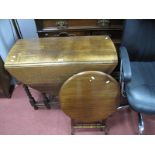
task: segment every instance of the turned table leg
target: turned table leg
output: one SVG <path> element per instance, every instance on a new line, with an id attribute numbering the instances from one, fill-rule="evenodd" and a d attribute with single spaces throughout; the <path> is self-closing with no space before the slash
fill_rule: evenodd
<path id="1" fill-rule="evenodd" d="M 47 109 L 51 109 L 51 105 L 49 104 L 49 100 L 50 101 L 46 95 L 46 93 L 42 93 L 44 101 L 43 101 L 45 106 L 46 106 Z"/>
<path id="2" fill-rule="evenodd" d="M 36 110 L 38 109 L 38 105 L 37 107 L 36 102 L 29 89 L 27 85 L 23 84 L 24 89 L 29 99 L 30 104 L 34 107 L 35 111 Z"/>

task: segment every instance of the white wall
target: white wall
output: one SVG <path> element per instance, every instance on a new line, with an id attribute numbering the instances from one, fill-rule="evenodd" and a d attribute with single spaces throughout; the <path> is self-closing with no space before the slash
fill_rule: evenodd
<path id="1" fill-rule="evenodd" d="M 7 19 L 0 19 L 0 54 L 3 60 L 5 61 L 6 58 L 9 51 L 15 42 L 16 42 L 17 38 L 16 34 L 13 27 L 11 20 Z M 30 38 L 37 38 L 38 36 L 34 20 L 32 19 L 19 19 L 17 20 L 23 36 L 23 38 L 29 39 Z"/>
<path id="2" fill-rule="evenodd" d="M 10 49 L 16 41 L 17 39 L 17 37 L 12 26 L 12 24 L 10 20 L 8 19 L 0 19 L 0 54 L 3 60 L 5 61 L 5 60 Z"/>
<path id="3" fill-rule="evenodd" d="M 12 23 L 12 21 L 8 19 L 0 19 L 0 55 L 2 58 L 5 63 L 5 61 L 7 56 L 10 50 L 16 41 L 18 39 L 13 26 Z M 37 31 L 36 33 L 36 28 L 35 23 L 33 19 L 18 19 L 18 23 L 23 36 L 23 38 L 29 39 L 30 38 L 37 38 L 38 36 Z M 15 84 L 16 83 L 14 77 L 11 82 L 13 84 Z"/>
<path id="4" fill-rule="evenodd" d="M 35 23 L 33 19 L 19 19 L 17 20 L 22 34 L 24 36 L 22 37 L 26 39 L 33 38 L 38 38 L 38 36 Z"/>

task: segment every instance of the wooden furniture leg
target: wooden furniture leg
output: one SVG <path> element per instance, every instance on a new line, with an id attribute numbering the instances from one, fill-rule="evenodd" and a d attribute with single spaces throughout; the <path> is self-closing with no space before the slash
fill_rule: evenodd
<path id="1" fill-rule="evenodd" d="M 31 93 L 27 85 L 23 84 L 24 89 L 29 99 L 30 104 L 34 107 L 35 110 L 39 109 L 37 108 L 39 107 L 35 104 L 37 103 Z"/>
<path id="2" fill-rule="evenodd" d="M 104 135 L 108 135 L 109 129 L 106 124 L 106 121 L 103 120 L 101 123 L 102 124 L 101 127 L 101 131 L 102 131 L 106 134 Z"/>
<path id="3" fill-rule="evenodd" d="M 89 123 L 77 122 L 79 123 L 75 122 L 72 118 L 71 123 L 71 135 L 74 135 L 75 131 L 75 129 L 101 129 L 99 130 L 103 131 L 104 134 L 107 135 L 109 130 L 104 120 L 99 122 Z"/>
<path id="4" fill-rule="evenodd" d="M 46 95 L 46 93 L 42 93 L 44 101 L 43 101 L 45 106 L 46 106 L 47 109 L 51 109 L 51 105 L 49 104 L 49 100 L 50 101 Z"/>

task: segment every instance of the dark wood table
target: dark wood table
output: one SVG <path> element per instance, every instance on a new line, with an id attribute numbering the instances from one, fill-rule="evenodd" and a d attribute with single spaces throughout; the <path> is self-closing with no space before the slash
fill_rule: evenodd
<path id="1" fill-rule="evenodd" d="M 107 74 L 111 74 L 117 65 L 118 61 L 117 53 L 114 45 L 112 41 L 109 36 L 104 35 L 102 36 L 85 36 L 63 37 L 59 38 L 59 37 L 44 38 L 34 39 L 21 39 L 17 41 L 10 51 L 7 58 L 5 63 L 5 67 L 12 76 L 16 77 L 16 79 L 24 84 L 25 88 L 30 99 L 31 103 L 33 103 L 33 99 L 30 93 L 28 93 L 27 85 L 42 92 L 44 94 L 46 93 L 50 95 L 58 95 L 61 87 L 66 80 L 75 74 L 85 71 L 101 71 Z"/>

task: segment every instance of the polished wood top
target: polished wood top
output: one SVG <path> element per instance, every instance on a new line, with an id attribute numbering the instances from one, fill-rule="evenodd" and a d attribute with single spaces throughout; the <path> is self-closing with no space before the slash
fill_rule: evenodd
<path id="1" fill-rule="evenodd" d="M 118 82 L 113 78 L 111 76 L 99 71 L 88 71 L 86 72 L 82 72 L 75 75 L 70 78 L 65 82 L 61 88 L 59 95 L 61 107 L 64 112 L 70 117 L 75 120 L 83 122 L 92 122 L 106 119 L 108 116 L 115 112 L 117 108 L 120 103 L 120 88 Z"/>
<path id="2" fill-rule="evenodd" d="M 57 63 L 61 64 L 70 63 L 85 63 L 89 62 L 100 63 L 117 63 L 117 55 L 116 50 L 111 39 L 107 36 L 77 36 L 73 37 L 60 37 L 62 38 L 56 37 L 48 38 L 30 39 L 26 39 L 18 40 L 12 48 L 9 53 L 5 63 L 5 66 L 29 66 L 44 65 L 44 66 Z"/>
<path id="3" fill-rule="evenodd" d="M 52 94 L 53 95 L 57 95 L 63 83 L 71 76 L 80 72 L 87 71 L 101 71 L 110 74 L 114 69 L 117 65 L 118 60 L 116 51 L 112 41 L 108 36 L 78 36 L 74 37 L 63 37 L 31 39 L 18 40 L 12 48 L 9 53 L 5 62 L 5 67 L 9 73 L 13 76 L 19 81 L 32 87 L 40 91 Z"/>

